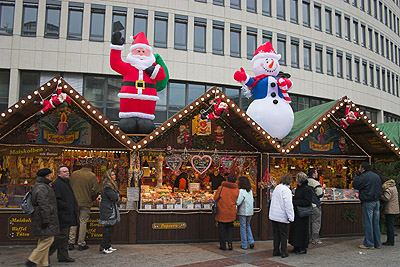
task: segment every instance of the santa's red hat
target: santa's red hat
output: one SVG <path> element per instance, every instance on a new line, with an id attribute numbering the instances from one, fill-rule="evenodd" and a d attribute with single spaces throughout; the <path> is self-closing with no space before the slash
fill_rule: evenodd
<path id="1" fill-rule="evenodd" d="M 149 44 L 147 39 L 144 33 L 142 32 L 140 32 L 140 33 L 133 37 L 131 36 L 130 38 L 133 43 L 131 47 L 130 48 L 131 52 L 133 49 L 140 48 L 144 48 L 149 50 L 153 53 L 152 48 Z"/>
<path id="2" fill-rule="evenodd" d="M 252 62 L 259 58 L 272 58 L 278 60 L 281 58 L 281 55 L 276 53 L 272 46 L 273 45 L 269 42 L 266 43 L 261 45 L 257 48 L 257 49 L 252 60 Z"/>

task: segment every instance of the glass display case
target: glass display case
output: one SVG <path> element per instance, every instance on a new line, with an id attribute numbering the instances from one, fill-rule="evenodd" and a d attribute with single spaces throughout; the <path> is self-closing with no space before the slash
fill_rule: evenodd
<path id="1" fill-rule="evenodd" d="M 322 201 L 359 201 L 359 194 L 358 190 L 352 189 L 343 189 L 331 188 L 327 188 L 325 189 L 324 190 L 324 195 L 322 199 Z"/>
<path id="2" fill-rule="evenodd" d="M 30 184 L 0 184 L 0 209 L 3 208 L 20 208 L 21 203 L 23 198 L 26 193 L 27 192 L 31 190 L 32 185 Z"/>

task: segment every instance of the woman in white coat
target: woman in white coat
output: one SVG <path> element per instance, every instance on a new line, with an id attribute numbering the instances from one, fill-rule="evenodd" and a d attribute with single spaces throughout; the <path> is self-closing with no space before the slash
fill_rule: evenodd
<path id="1" fill-rule="evenodd" d="M 272 221 L 273 235 L 274 236 L 273 243 L 274 248 L 273 252 L 273 256 L 280 256 L 284 258 L 288 257 L 287 249 L 288 229 L 288 224 L 294 221 L 294 210 L 292 200 L 292 193 L 290 189 L 290 185 L 292 181 L 292 176 L 288 174 L 281 176 L 280 185 L 277 185 L 272 194 L 270 205 L 269 215 L 269 219 Z"/>
<path id="2" fill-rule="evenodd" d="M 236 204 L 238 208 L 237 214 L 239 218 L 240 224 L 241 248 L 245 250 L 247 249 L 247 242 L 252 250 L 254 247 L 254 240 L 251 229 L 250 223 L 253 213 L 254 213 L 253 208 L 253 194 L 251 188 L 252 188 L 249 180 L 247 177 L 241 176 L 239 179 L 239 193 Z"/>

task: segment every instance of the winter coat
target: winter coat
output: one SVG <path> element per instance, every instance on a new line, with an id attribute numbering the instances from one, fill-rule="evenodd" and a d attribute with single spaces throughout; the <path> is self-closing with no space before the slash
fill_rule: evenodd
<path id="1" fill-rule="evenodd" d="M 384 214 L 399 214 L 400 212 L 399 207 L 398 192 L 397 190 L 395 180 L 391 179 L 387 181 L 382 185 L 383 191 L 383 193 L 381 198 L 384 202 Z"/>
<path id="2" fill-rule="evenodd" d="M 88 207 L 88 208 L 92 207 L 92 202 L 97 198 L 100 191 L 98 180 L 95 174 L 87 168 L 83 168 L 74 172 L 73 172 L 69 179 L 70 184 L 73 190 L 78 203 L 78 207 Z"/>
<path id="3" fill-rule="evenodd" d="M 294 210 L 292 200 L 292 193 L 288 185 L 280 184 L 277 185 L 272 194 L 271 200 L 270 202 L 269 219 L 273 221 L 284 223 L 294 222 Z"/>
<path id="4" fill-rule="evenodd" d="M 31 216 L 31 231 L 34 236 L 56 236 L 59 232 L 59 226 L 57 210 L 57 201 L 53 190 L 49 184 L 51 181 L 46 178 L 38 176 L 32 191 L 32 203 L 35 209 Z M 48 225 L 44 228 L 42 228 L 43 223 Z"/>
<path id="5" fill-rule="evenodd" d="M 359 198 L 361 202 L 369 202 L 376 201 L 380 200 L 382 193 L 382 186 L 381 181 L 378 175 L 375 173 L 371 171 L 364 171 L 361 175 L 354 178 L 353 185 L 354 188 L 359 190 Z"/>
<path id="6" fill-rule="evenodd" d="M 320 197 L 321 199 L 323 196 L 323 189 L 321 185 L 318 181 L 313 178 L 308 178 L 308 185 L 314 189 L 314 192 L 312 200 L 313 206 L 315 206 L 320 207 L 321 205 Z"/>
<path id="7" fill-rule="evenodd" d="M 119 192 L 118 190 L 114 190 L 110 185 L 105 185 L 103 188 L 101 195 L 100 212 L 99 224 L 104 225 L 113 225 L 120 221 L 120 214 L 117 205 L 119 198 Z"/>
<path id="8" fill-rule="evenodd" d="M 222 191 L 217 205 L 218 207 L 218 211 L 214 219 L 219 222 L 231 222 L 235 221 L 237 212 L 236 205 L 236 201 L 239 194 L 239 190 L 237 184 L 224 181 L 218 189 L 214 195 L 214 201 L 218 198 L 222 187 Z"/>
<path id="9" fill-rule="evenodd" d="M 302 248 L 307 248 L 309 241 L 309 216 L 305 217 L 299 217 L 298 212 L 296 207 L 299 206 L 305 207 L 312 204 L 312 199 L 313 189 L 308 184 L 307 179 L 305 182 L 297 186 L 293 200 L 293 204 L 295 208 L 295 217 L 294 221 L 290 225 L 289 242 L 292 246 Z"/>
<path id="10" fill-rule="evenodd" d="M 237 215 L 242 216 L 251 216 L 254 214 L 253 205 L 254 200 L 252 191 L 251 189 L 248 193 L 246 190 L 247 189 L 241 189 L 240 188 L 238 197 L 236 203 L 236 204 L 238 208 L 237 211 Z"/>
<path id="11" fill-rule="evenodd" d="M 57 200 L 58 216 L 59 223 L 61 228 L 63 228 L 77 225 L 78 215 L 78 204 L 72 189 L 69 183 L 69 180 L 58 177 L 52 184 L 53 189 Z"/>

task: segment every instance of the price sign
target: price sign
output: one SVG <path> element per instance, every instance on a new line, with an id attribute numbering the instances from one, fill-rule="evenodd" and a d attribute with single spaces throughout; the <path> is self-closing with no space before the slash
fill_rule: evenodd
<path id="1" fill-rule="evenodd" d="M 164 207 L 164 205 L 162 204 L 157 204 L 156 207 L 158 209 L 163 209 Z"/>
<path id="2" fill-rule="evenodd" d="M 167 205 L 167 209 L 173 209 L 174 207 L 174 205 L 172 204 L 167 204 L 166 207 Z"/>
<path id="3" fill-rule="evenodd" d="M 175 204 L 174 208 L 175 206 L 175 209 L 182 209 L 182 204 Z"/>
<path id="4" fill-rule="evenodd" d="M 187 204 L 187 209 L 193 209 L 194 207 L 194 205 L 192 204 Z"/>
<path id="5" fill-rule="evenodd" d="M 211 204 L 204 204 L 204 209 L 211 209 Z"/>
<path id="6" fill-rule="evenodd" d="M 152 205 L 148 204 L 146 204 L 145 207 L 145 209 L 152 209 Z"/>
<path id="7" fill-rule="evenodd" d="M 202 208 L 201 204 L 197 203 L 199 204 L 195 204 L 195 209 L 201 209 Z"/>

